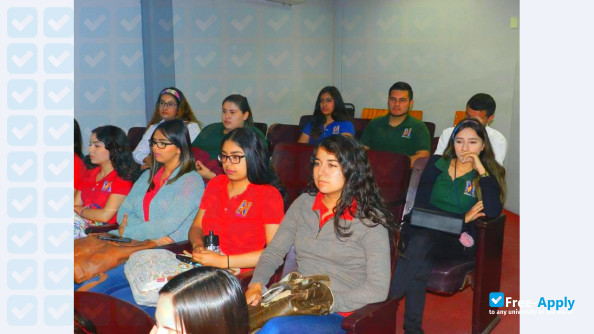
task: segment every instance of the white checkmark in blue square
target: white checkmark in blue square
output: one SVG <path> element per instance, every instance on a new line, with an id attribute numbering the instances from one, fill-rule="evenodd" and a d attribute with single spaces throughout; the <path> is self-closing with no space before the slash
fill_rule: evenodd
<path id="1" fill-rule="evenodd" d="M 27 223 L 21 223 L 17 224 L 13 223 L 8 225 L 7 230 L 7 249 L 10 254 L 34 254 L 37 250 L 37 227 L 35 224 Z"/>
<path id="2" fill-rule="evenodd" d="M 83 7 L 78 14 L 79 18 L 79 24 L 78 31 L 82 37 L 90 38 L 107 37 L 110 33 L 110 11 L 105 7 L 92 6 L 94 7 Z"/>
<path id="3" fill-rule="evenodd" d="M 34 146 L 37 142 L 37 117 L 33 116 L 10 116 L 7 120 L 7 127 L 6 131 L 7 135 L 7 143 L 11 146 Z"/>
<path id="4" fill-rule="evenodd" d="M 7 159 L 7 177 L 9 181 L 14 182 L 31 182 L 36 181 L 37 177 L 37 152 L 8 152 Z"/>
<path id="5" fill-rule="evenodd" d="M 32 110 L 36 108 L 37 104 L 37 83 L 35 80 L 21 79 L 23 80 L 17 79 L 8 81 L 7 88 L 7 105 L 9 109 L 18 110 Z"/>
<path id="6" fill-rule="evenodd" d="M 125 43 L 121 43 L 116 46 L 116 71 L 121 74 L 142 74 L 144 69 L 143 64 L 143 59 L 142 46 L 140 42 Z"/>
<path id="7" fill-rule="evenodd" d="M 47 44 L 44 48 L 44 69 L 46 73 L 53 74 L 65 74 L 73 72 L 74 64 L 74 58 L 73 45 L 66 43 L 58 43 L 54 44 Z"/>
<path id="8" fill-rule="evenodd" d="M 72 308 L 73 302 L 73 297 L 68 295 L 54 295 L 45 297 L 44 302 L 44 321 L 46 325 L 53 326 L 64 326 L 72 324 L 72 316 L 73 312 Z"/>
<path id="9" fill-rule="evenodd" d="M 49 146 L 68 146 L 72 145 L 73 139 L 73 118 L 69 116 L 47 116 L 44 120 L 44 143 Z"/>
<path id="10" fill-rule="evenodd" d="M 141 38 L 141 30 L 142 24 L 141 7 L 123 7 L 117 9 L 116 18 L 116 33 L 118 37 L 125 38 Z"/>
<path id="11" fill-rule="evenodd" d="M 37 36 L 37 9 L 32 7 L 13 7 L 8 9 L 7 14 L 7 32 L 9 37 L 16 38 L 31 38 Z"/>
<path id="12" fill-rule="evenodd" d="M 12 326 L 27 326 L 34 327 L 37 323 L 37 299 L 35 296 L 25 295 L 13 295 L 8 297 L 6 305 L 7 317 L 7 323 Z"/>
<path id="13" fill-rule="evenodd" d="M 142 79 L 125 79 L 123 80 L 118 80 L 116 83 L 116 91 L 118 92 L 116 98 L 116 107 L 121 110 L 125 111 L 136 110 L 142 113 L 142 109 L 138 110 L 139 106 L 144 105 L 144 97 L 143 90 L 144 84 Z"/>
<path id="14" fill-rule="evenodd" d="M 184 54 L 184 46 L 176 46 L 174 52 L 174 46 L 170 43 L 163 43 L 163 49 L 159 50 L 156 54 L 157 60 L 154 64 L 155 71 L 157 75 L 164 75 L 171 74 L 175 71 L 174 67 L 177 66 L 178 70 L 183 73 L 187 73 L 186 72 L 184 61 L 181 61 L 180 55 Z M 176 60 L 180 59 L 178 65 L 174 65 Z"/>
<path id="15" fill-rule="evenodd" d="M 46 188 L 44 192 L 44 215 L 48 218 L 67 218 L 72 217 L 73 203 L 72 199 L 73 193 L 72 188 Z"/>
<path id="16" fill-rule="evenodd" d="M 73 36 L 74 28 L 73 7 L 51 7 L 45 9 L 44 14 L 44 32 L 46 37 L 53 38 L 64 38 Z"/>
<path id="17" fill-rule="evenodd" d="M 79 66 L 82 73 L 99 74 L 108 73 L 110 69 L 111 53 L 109 45 L 105 43 L 83 43 L 78 46 L 79 50 Z"/>
<path id="18" fill-rule="evenodd" d="M 505 297 L 503 293 L 501 292 L 491 292 L 489 295 L 489 306 L 492 307 L 503 307 L 504 305 Z"/>
<path id="19" fill-rule="evenodd" d="M 37 190 L 34 188 L 9 188 L 7 192 L 7 213 L 10 218 L 32 218 L 36 217 L 37 213 Z"/>
<path id="20" fill-rule="evenodd" d="M 50 254 L 67 254 L 73 252 L 73 227 L 72 223 L 68 224 L 69 223 L 51 223 L 44 226 L 44 252 Z"/>
<path id="21" fill-rule="evenodd" d="M 29 74 L 37 72 L 37 47 L 35 44 L 23 43 L 14 43 L 8 45 L 7 50 L 7 69 L 9 73 L 18 74 Z"/>
<path id="22" fill-rule="evenodd" d="M 85 80 L 81 80 L 79 85 L 78 92 L 80 95 L 78 100 L 80 108 L 87 111 L 94 111 L 105 110 L 110 107 L 110 84 L 107 80 L 99 79 L 89 79 Z"/>
<path id="23" fill-rule="evenodd" d="M 46 260 L 44 264 L 44 287 L 49 290 L 72 290 L 73 265 L 73 261 L 71 260 L 55 259 L 57 260 Z"/>
<path id="24" fill-rule="evenodd" d="M 71 152 L 49 152 L 44 154 L 44 179 L 49 182 L 69 182 L 72 178 L 72 174 L 73 166 L 72 164 L 73 156 Z"/>
<path id="25" fill-rule="evenodd" d="M 50 79 L 45 81 L 44 86 L 44 105 L 46 109 L 51 110 L 65 110 L 73 108 L 74 97 L 73 93 L 74 91 L 73 84 L 73 80 L 63 79 Z"/>
<path id="26" fill-rule="evenodd" d="M 37 286 L 37 261 L 30 259 L 20 259 L 8 261 L 6 273 L 7 273 L 7 287 L 12 290 L 34 290 Z"/>

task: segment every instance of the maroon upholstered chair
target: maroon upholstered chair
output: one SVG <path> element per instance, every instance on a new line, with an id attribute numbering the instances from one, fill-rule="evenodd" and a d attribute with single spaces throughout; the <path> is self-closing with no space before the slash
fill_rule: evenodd
<path id="1" fill-rule="evenodd" d="M 382 195 L 388 206 L 394 215 L 398 222 L 401 220 L 407 193 L 410 168 L 410 158 L 405 155 L 388 152 L 369 150 L 367 152 L 369 161 L 371 165 L 375 180 L 381 191 Z"/>
<path id="2" fill-rule="evenodd" d="M 305 144 L 291 143 L 281 143 L 276 145 L 272 155 L 271 164 L 279 178 L 281 184 L 285 191 L 284 198 L 285 212 L 290 205 L 303 191 L 307 185 L 311 174 L 310 164 L 313 151 L 313 146 Z"/>
<path id="3" fill-rule="evenodd" d="M 435 152 L 439 142 L 439 138 L 441 137 L 432 137 L 431 140 L 431 154 L 432 156 Z"/>
<path id="4" fill-rule="evenodd" d="M 266 135 L 267 133 L 268 125 L 266 123 L 258 122 L 254 122 L 254 127 L 258 128 L 262 133 L 262 134 Z"/>
<path id="5" fill-rule="evenodd" d="M 428 129 L 430 138 L 432 139 L 434 137 L 435 133 L 435 129 L 436 127 L 434 123 L 430 122 L 428 122 L 424 121 L 424 122 Z"/>
<path id="6" fill-rule="evenodd" d="M 270 126 L 267 131 L 266 138 L 270 144 L 269 151 L 273 152 L 276 145 L 280 143 L 296 143 L 301 133 L 299 126 L 295 125 L 275 123 Z"/>
<path id="7" fill-rule="evenodd" d="M 80 292 L 78 291 L 74 293 L 74 309 L 85 318 L 89 320 L 94 324 L 98 334 L 108 333 L 113 334 L 149 333 L 154 324 L 154 320 L 145 312 L 134 305 L 116 298 L 103 294 L 91 292 Z"/>
<path id="8" fill-rule="evenodd" d="M 132 150 L 134 150 L 142 138 L 146 130 L 146 127 L 130 127 L 128 131 L 127 136 L 129 140 L 130 144 Z"/>

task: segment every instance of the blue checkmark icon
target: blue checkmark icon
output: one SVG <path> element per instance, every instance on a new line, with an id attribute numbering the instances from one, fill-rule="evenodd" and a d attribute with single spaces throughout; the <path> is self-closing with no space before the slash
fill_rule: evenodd
<path id="1" fill-rule="evenodd" d="M 505 298 L 504 294 L 501 292 L 493 292 L 489 294 L 489 303 L 490 307 L 500 307 L 504 306 L 504 302 Z"/>

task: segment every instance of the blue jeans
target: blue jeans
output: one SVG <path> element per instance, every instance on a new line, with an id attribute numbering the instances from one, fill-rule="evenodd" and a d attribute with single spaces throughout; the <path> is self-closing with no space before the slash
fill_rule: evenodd
<path id="1" fill-rule="evenodd" d="M 297 316 L 285 316 L 272 318 L 266 323 L 258 333 L 259 334 L 302 333 L 314 333 L 341 334 L 346 333 L 341 326 L 344 317 L 338 314 L 330 314 L 318 316 L 317 315 Z"/>
<path id="2" fill-rule="evenodd" d="M 107 278 L 105 281 L 92 288 L 87 291 L 90 291 L 105 294 L 110 294 L 116 291 L 129 285 L 128 281 L 125 276 L 124 271 L 124 263 L 106 272 Z M 80 284 L 74 283 L 74 289 L 75 291 L 80 287 L 90 282 L 98 281 L 100 279 L 98 277 L 94 277 Z"/>

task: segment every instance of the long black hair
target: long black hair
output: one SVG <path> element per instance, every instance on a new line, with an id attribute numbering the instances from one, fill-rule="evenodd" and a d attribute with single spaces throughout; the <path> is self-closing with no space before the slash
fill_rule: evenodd
<path id="1" fill-rule="evenodd" d="M 116 171 L 117 175 L 123 179 L 134 182 L 138 177 L 140 172 L 139 167 L 133 159 L 130 144 L 128 138 L 122 129 L 115 126 L 108 125 L 95 128 L 91 134 L 95 134 L 98 141 L 104 143 L 105 147 L 109 152 L 109 157 L 113 167 Z"/>
<path id="2" fill-rule="evenodd" d="M 381 225 L 390 230 L 395 230 L 395 219 L 392 213 L 388 210 L 385 202 L 375 181 L 371 167 L 369 163 L 366 151 L 362 145 L 355 138 L 339 135 L 330 135 L 315 146 L 312 157 L 312 175 L 305 191 L 313 196 L 318 192 L 313 179 L 313 162 L 320 147 L 331 154 L 335 155 L 342 169 L 345 181 L 340 197 L 333 211 L 334 215 L 334 227 L 336 235 L 340 238 L 348 237 L 353 233 L 348 231 L 351 227 L 339 224 L 342 215 L 348 210 L 353 217 L 361 218 L 365 225 L 372 226 Z M 356 199 L 356 212 L 352 212 L 352 204 Z"/>
<path id="3" fill-rule="evenodd" d="M 270 184 L 278 189 L 280 188 L 277 176 L 270 166 L 270 156 L 267 149 L 263 145 L 258 135 L 251 128 L 238 128 L 231 131 L 224 136 L 221 145 L 222 145 L 227 141 L 232 141 L 243 149 L 247 166 L 247 177 L 250 183 L 255 184 Z"/>
<path id="4" fill-rule="evenodd" d="M 160 295 L 167 294 L 171 295 L 176 326 L 178 330 L 184 329 L 183 333 L 190 334 L 209 333 L 220 334 L 249 334 L 248 311 L 247 306 L 241 285 L 236 277 L 225 270 L 212 267 L 198 267 L 177 275 L 171 280 L 159 291 Z"/>
<path id="5" fill-rule="evenodd" d="M 181 150 L 179 171 L 175 177 L 168 180 L 165 184 L 170 184 L 174 182 L 183 175 L 189 172 L 195 171 L 195 160 L 193 155 L 191 152 L 191 143 L 188 130 L 184 122 L 179 119 L 174 119 L 176 120 L 165 121 L 159 124 L 156 128 L 151 137 L 151 141 L 157 131 L 158 131 L 177 147 Z M 153 178 L 163 164 L 157 161 L 154 154 L 152 154 L 152 161 L 150 171 L 150 176 L 148 180 L 150 190 L 154 188 Z"/>
<path id="6" fill-rule="evenodd" d="M 473 118 L 465 118 L 455 127 L 449 139 L 448 144 L 443 154 L 443 158 L 448 159 L 452 159 L 457 158 L 454 147 L 455 137 L 457 133 L 464 129 L 469 128 L 473 129 L 482 140 L 483 140 L 484 148 L 478 156 L 486 170 L 495 178 L 500 188 L 500 199 L 501 203 L 505 202 L 506 193 L 505 170 L 495 159 L 494 152 L 485 127 L 477 120 Z M 476 175 L 473 181 L 478 196 L 481 197 L 479 182 L 480 175 Z"/>
<path id="7" fill-rule="evenodd" d="M 314 142 L 321 135 L 323 126 L 327 118 L 322 114 L 321 107 L 320 99 L 323 94 L 327 93 L 331 96 L 334 101 L 334 109 L 331 116 L 334 121 L 342 121 L 347 120 L 350 118 L 347 112 L 341 95 L 339 91 L 336 87 L 332 86 L 326 86 L 320 91 L 316 100 L 315 105 L 313 116 L 311 122 L 312 125 L 310 134 L 310 138 L 313 138 Z"/>
<path id="8" fill-rule="evenodd" d="M 82 152 L 82 136 L 81 132 L 80 127 L 75 118 L 74 121 L 74 153 L 80 157 L 81 158 L 85 157 L 84 156 Z"/>

